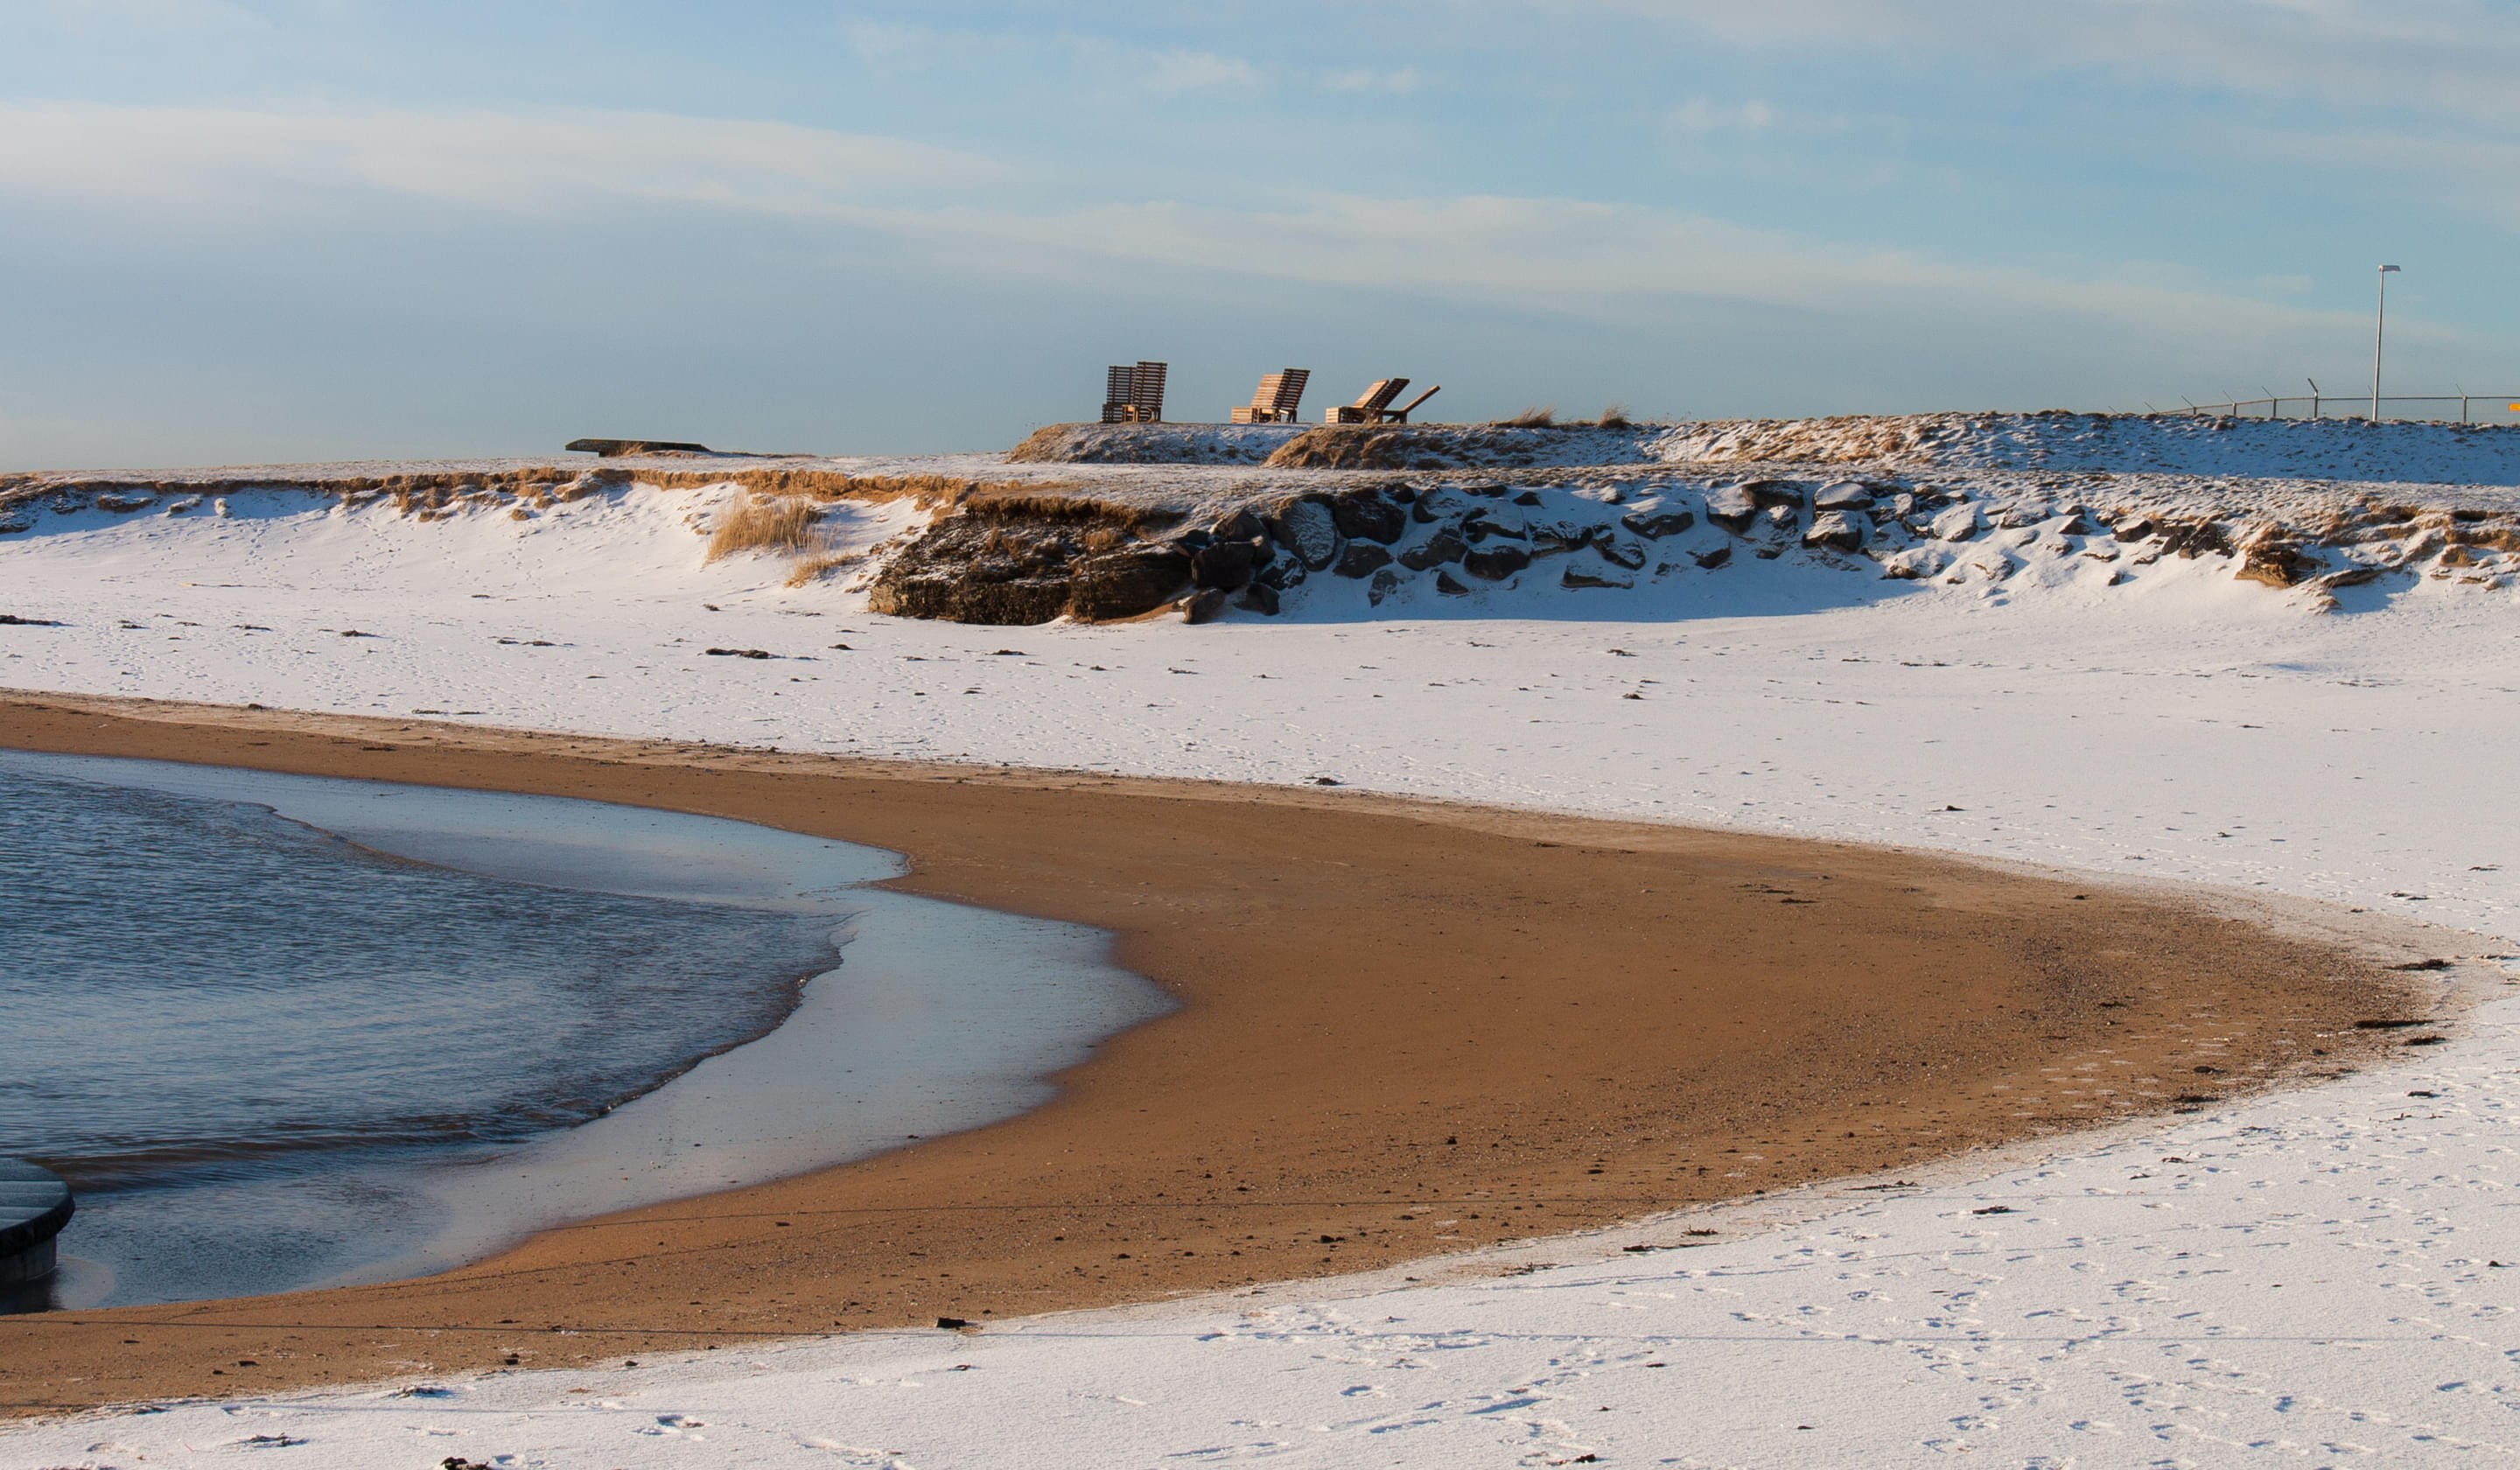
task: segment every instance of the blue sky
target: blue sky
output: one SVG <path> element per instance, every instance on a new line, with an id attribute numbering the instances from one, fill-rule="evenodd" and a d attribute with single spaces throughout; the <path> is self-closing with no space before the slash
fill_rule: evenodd
<path id="1" fill-rule="evenodd" d="M 463 3 L 0 0 L 0 468 L 550 451 L 580 433 L 845 453 L 1000 447 L 1038 423 L 1091 415 L 1106 362 L 1169 359 L 1174 418 L 1220 418 L 1270 368 L 1312 367 L 1321 402 L 1389 373 L 1445 385 L 1440 418 L 1488 418 L 1534 404 L 1684 418 L 1962 408 L 2128 408 L 2275 390 L 2367 391 L 2372 267 L 2392 261 L 2390 385 L 2400 391 L 2518 389 L 2520 4 L 2460 0 L 1472 0 L 1171 6 Z"/>

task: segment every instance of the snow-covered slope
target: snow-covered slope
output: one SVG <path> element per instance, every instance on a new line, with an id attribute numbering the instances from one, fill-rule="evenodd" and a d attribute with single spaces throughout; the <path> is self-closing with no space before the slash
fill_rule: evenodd
<path id="1" fill-rule="evenodd" d="M 1091 464 L 1268 464 L 1274 467 L 1415 470 L 1668 464 L 1799 464 L 1911 469 L 2037 469 L 2418 484 L 2520 485 L 2520 423 L 2500 400 L 2478 400 L 2478 423 L 2247 419 L 2182 414 L 2123 415 L 1987 413 L 1538 426 L 1433 424 L 1308 428 L 1292 425 L 1055 425 L 1037 432 L 1014 452 L 1019 462 Z"/>
<path id="2" fill-rule="evenodd" d="M 2004 578 L 1891 580 L 1873 556 L 1742 538 L 1726 567 L 1682 566 L 1626 590 L 1562 587 L 1573 550 L 1458 597 L 1420 588 L 1370 601 L 1372 579 L 1318 575 L 1273 618 L 986 630 L 873 616 L 840 572 L 788 588 L 789 558 L 743 554 L 701 565 L 702 530 L 736 489 L 614 487 L 513 518 L 503 504 L 429 519 L 291 493 L 233 492 L 228 510 L 45 511 L 0 545 L 0 612 L 47 623 L 0 625 L 0 685 L 872 753 L 1352 786 L 1919 846 L 2369 910 L 2332 921 L 2433 922 L 2422 954 L 2462 959 L 2443 980 L 2484 1001 L 2398 1066 L 2018 1160 L 1961 1160 L 1911 1189 L 1836 1189 L 1400 1274 L 1424 1276 L 935 1333 L 701 1353 L 608 1374 L 510 1373 L 446 1385 L 446 1398 L 321 1395 L 0 1429 L 0 1465 L 207 1463 L 266 1434 L 296 1463 L 1029 1466 L 1166 1463 L 1853 1465 L 2303 1466 L 2488 1463 L 2517 1453 L 2508 1118 L 2520 1070 L 2520 1001 L 2502 999 L 2520 943 L 2520 853 L 2504 796 L 2520 678 L 2520 604 L 2476 566 L 2336 588 L 2338 614 L 2307 616 L 2311 593 L 2235 580 L 2243 558 L 2209 549 L 2130 565 L 2144 547 L 2034 519 L 2006 546 L 2002 499 L 2081 497 L 2096 519 L 2128 486 L 2028 470 L 1934 474 L 1984 521 L 1968 541 L 1914 543 L 2016 562 Z M 1696 547 L 1713 479 L 1647 466 L 1478 504 L 1618 522 L 1674 484 L 1698 497 L 1692 528 L 1640 541 Z M 928 512 L 902 499 L 833 503 L 826 529 L 846 550 L 917 531 Z M 2336 506 L 2362 491 L 2214 483 L 2145 481 L 2215 506 Z M 2370 492 L 2436 509 L 2445 534 L 2499 491 Z"/>
<path id="3" fill-rule="evenodd" d="M 1677 425 L 1653 443 L 1651 456 L 1668 462 L 1786 461 L 1864 463 L 1962 469 L 2018 468 L 2430 484 L 2520 485 L 2520 425 L 2499 412 L 2494 424 L 2216 418 L 2196 415 L 2092 415 L 2049 413 L 1863 416 L 1802 421 L 1733 421 Z"/>

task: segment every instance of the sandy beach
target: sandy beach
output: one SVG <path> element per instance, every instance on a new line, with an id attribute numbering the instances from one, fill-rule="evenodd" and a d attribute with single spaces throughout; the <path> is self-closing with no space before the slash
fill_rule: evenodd
<path id="1" fill-rule="evenodd" d="M 906 853 L 904 891 L 1099 926 L 1115 936 L 1115 957 L 1185 1002 L 1059 1078 L 1058 1100 L 1014 1121 L 780 1182 L 580 1223 L 441 1277 L 349 1290 L 0 1320 L 0 1399 L 14 1413 L 496 1366 L 599 1363 L 649 1352 L 1119 1303 L 1377 1267 L 1875 1170 L 2347 1068 L 2373 1045 L 2354 1021 L 2398 1015 L 2400 989 L 2379 965 L 2205 909 L 1913 853 L 1349 793 L 799 755 L 228 707 L 23 694 L 0 705 L 0 745 L 603 799 L 733 818 Z"/>

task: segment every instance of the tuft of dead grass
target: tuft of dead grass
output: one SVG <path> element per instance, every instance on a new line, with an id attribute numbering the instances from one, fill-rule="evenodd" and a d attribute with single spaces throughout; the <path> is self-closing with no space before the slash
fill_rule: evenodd
<path id="1" fill-rule="evenodd" d="M 796 554 L 811 549 L 821 512 L 812 502 L 800 499 L 766 499 L 757 495 L 746 495 L 730 508 L 712 534 L 703 560 L 704 565 L 741 552 L 769 551 Z"/>
<path id="2" fill-rule="evenodd" d="M 865 556 L 861 551 L 810 556 L 799 561 L 783 584 L 786 588 L 800 588 L 820 580 L 832 571 L 862 561 Z"/>
<path id="3" fill-rule="evenodd" d="M 1522 428 L 1543 428 L 1554 426 L 1554 406 L 1531 406 L 1513 417 L 1496 422 L 1496 426 Z"/>
<path id="4" fill-rule="evenodd" d="M 1599 427 L 1617 429 L 1633 426 L 1625 406 L 1614 403 L 1604 408 L 1598 422 Z"/>

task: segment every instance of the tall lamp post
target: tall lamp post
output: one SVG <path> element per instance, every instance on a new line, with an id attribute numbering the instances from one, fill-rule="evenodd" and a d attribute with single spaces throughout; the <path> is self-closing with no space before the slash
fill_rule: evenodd
<path id="1" fill-rule="evenodd" d="M 2385 295 L 2387 275 L 2400 272 L 2400 267 L 2392 263 L 2378 266 L 2378 295 L 2375 319 L 2374 367 L 2370 415 L 2370 422 L 2376 425 L 2380 418 L 2382 348 L 2385 329 Z"/>

